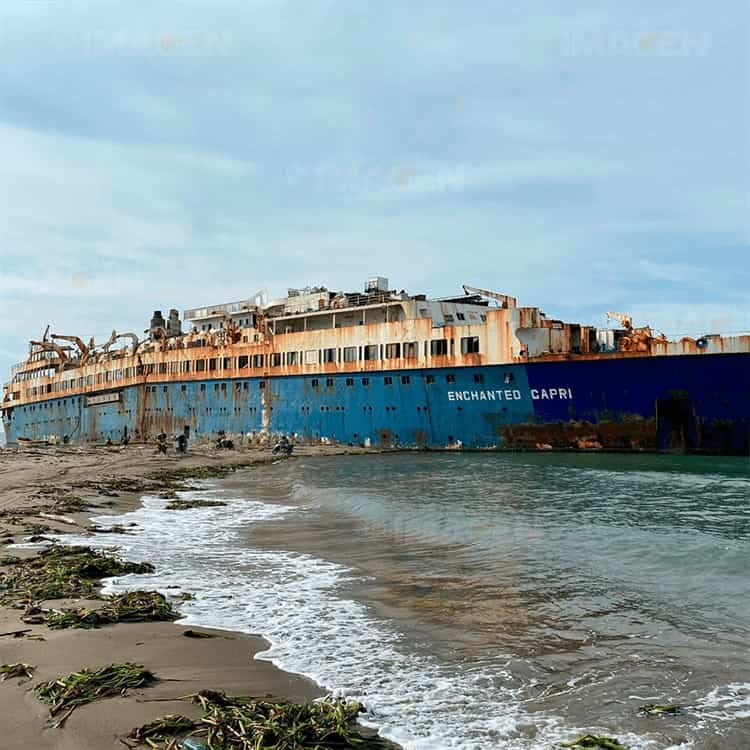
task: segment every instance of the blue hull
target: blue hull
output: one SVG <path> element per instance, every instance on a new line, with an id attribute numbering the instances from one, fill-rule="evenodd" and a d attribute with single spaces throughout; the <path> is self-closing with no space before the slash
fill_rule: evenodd
<path id="1" fill-rule="evenodd" d="M 95 403 L 91 396 L 71 396 L 16 408 L 4 415 L 7 440 L 57 438 L 73 442 L 120 441 L 125 434 L 135 440 L 152 438 L 160 432 L 177 433 L 189 428 L 190 438 L 213 438 L 220 429 L 230 434 L 289 433 L 305 439 L 388 447 L 506 449 L 510 450 L 592 448 L 750 455 L 750 354 L 719 354 L 715 355 L 619 358 L 441 369 L 421 369 L 351 374 L 255 378 L 234 380 L 146 383 L 112 392 L 110 403 Z"/>

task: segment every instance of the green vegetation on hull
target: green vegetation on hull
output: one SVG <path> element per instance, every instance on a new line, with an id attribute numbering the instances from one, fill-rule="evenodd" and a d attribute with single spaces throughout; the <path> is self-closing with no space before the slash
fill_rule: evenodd
<path id="1" fill-rule="evenodd" d="M 129 663 L 123 664 L 113 664 L 93 671 L 85 669 L 71 674 L 66 677 L 42 683 L 34 688 L 38 698 L 50 706 L 50 713 L 52 717 L 63 714 L 54 726 L 61 726 L 74 710 L 80 706 L 106 697 L 125 694 L 127 690 L 150 685 L 158 679 L 142 666 Z"/>

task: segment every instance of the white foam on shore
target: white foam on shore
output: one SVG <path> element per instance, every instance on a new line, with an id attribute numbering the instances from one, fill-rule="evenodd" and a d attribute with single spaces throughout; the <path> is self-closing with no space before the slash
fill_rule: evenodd
<path id="1" fill-rule="evenodd" d="M 249 526 L 296 512 L 296 508 L 231 498 L 204 490 L 181 495 L 187 497 L 221 498 L 227 506 L 165 512 L 166 500 L 145 496 L 142 508 L 122 516 L 96 518 L 97 525 L 136 523 L 131 534 L 65 538 L 66 542 L 108 547 L 117 545 L 127 559 L 155 563 L 157 573 L 109 580 L 106 590 L 113 592 L 139 588 L 193 592 L 195 599 L 180 605 L 185 623 L 262 635 L 272 646 L 257 658 L 270 660 L 285 670 L 306 675 L 334 693 L 363 701 L 369 710 L 365 721 L 408 750 L 546 750 L 583 732 L 578 728 L 566 726 L 556 717 L 527 713 L 513 688 L 514 679 L 498 668 L 467 668 L 463 671 L 430 657 L 410 654 L 394 623 L 374 617 L 363 604 L 346 597 L 341 587 L 352 580 L 352 573 L 343 566 L 304 554 L 251 549 L 246 541 Z M 654 749 L 655 743 L 632 734 L 622 734 L 619 739 L 634 750 Z"/>

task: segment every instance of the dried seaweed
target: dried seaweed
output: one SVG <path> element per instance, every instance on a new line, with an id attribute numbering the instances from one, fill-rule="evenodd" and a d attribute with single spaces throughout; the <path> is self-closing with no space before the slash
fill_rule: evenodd
<path id="1" fill-rule="evenodd" d="M 203 713 L 188 736 L 199 738 L 207 748 L 218 750 L 301 750 L 307 748 L 318 750 L 361 748 L 365 750 L 385 749 L 390 745 L 378 737 L 366 737 L 359 732 L 356 723 L 357 716 L 365 709 L 360 703 L 334 699 L 301 704 L 248 698 L 230 697 L 216 691 L 204 690 L 191 697 L 201 705 Z M 166 739 L 166 735 L 142 734 L 144 729 L 148 732 L 154 723 L 132 731 L 129 737 L 147 743 L 153 748 L 175 746 L 169 744 L 160 746 L 152 740 Z"/>
<path id="2" fill-rule="evenodd" d="M 0 665 L 0 681 L 4 681 L 8 679 L 24 677 L 31 679 L 36 666 L 34 665 L 23 663 L 13 663 L 11 664 L 4 664 Z"/>
<path id="3" fill-rule="evenodd" d="M 98 598 L 97 582 L 103 578 L 132 573 L 148 573 L 154 570 L 151 564 L 124 562 L 111 555 L 85 547 L 68 547 L 52 546 L 33 558 L 16 562 L 8 572 L 0 573 L 0 593 L 5 592 L 0 602 L 17 606 L 51 599 L 74 598 Z"/>
<path id="4" fill-rule="evenodd" d="M 196 722 L 186 717 L 176 714 L 168 714 L 132 730 L 128 735 L 128 738 L 136 741 L 136 744 L 145 743 L 148 739 L 155 740 L 162 740 L 172 737 L 184 734 L 196 728 Z"/>
<path id="5" fill-rule="evenodd" d="M 675 715 L 681 713 L 683 707 L 677 704 L 671 705 L 666 705 L 648 704 L 639 707 L 638 711 L 643 714 L 652 716 L 655 715 Z"/>
<path id="6" fill-rule="evenodd" d="M 562 743 L 562 747 L 569 748 L 572 750 L 628 750 L 628 748 L 619 743 L 617 739 L 601 736 L 586 734 L 569 743 Z"/>
<path id="7" fill-rule="evenodd" d="M 73 610 L 50 611 L 44 615 L 43 622 L 53 629 L 70 628 L 94 628 L 109 624 L 157 621 L 174 621 L 180 617 L 160 592 L 134 591 L 123 594 L 109 597 L 101 608 L 95 609 L 82 608 Z"/>
<path id="8" fill-rule="evenodd" d="M 35 689 L 38 698 L 50 706 L 50 715 L 53 717 L 63 715 L 53 726 L 61 726 L 74 710 L 80 706 L 106 697 L 125 694 L 128 689 L 146 686 L 156 681 L 156 677 L 142 666 L 129 663 L 113 664 L 93 671 L 85 669 L 71 674 L 66 677 L 41 683 Z"/>
<path id="9" fill-rule="evenodd" d="M 228 505 L 224 501 L 219 501 L 200 499 L 192 499 L 188 500 L 184 499 L 180 499 L 176 500 L 173 500 L 166 505 L 165 510 L 184 510 L 205 507 L 218 507 Z"/>

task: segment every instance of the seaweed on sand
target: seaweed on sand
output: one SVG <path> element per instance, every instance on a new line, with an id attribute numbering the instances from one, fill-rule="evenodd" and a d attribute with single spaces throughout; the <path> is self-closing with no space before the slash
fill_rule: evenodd
<path id="1" fill-rule="evenodd" d="M 569 743 L 562 743 L 562 747 L 569 748 L 572 750 L 629 750 L 616 739 L 600 736 L 586 734 Z"/>
<path id="2" fill-rule="evenodd" d="M 160 592 L 134 591 L 107 598 L 105 604 L 99 609 L 82 608 L 75 610 L 50 611 L 44 615 L 43 622 L 53 629 L 70 628 L 95 628 L 106 624 L 158 621 L 172 621 L 178 619 L 180 615 L 171 606 Z"/>
<path id="3" fill-rule="evenodd" d="M 25 677 L 30 679 L 33 675 L 33 671 L 37 668 L 33 665 L 24 663 L 12 663 L 10 664 L 4 664 L 0 665 L 0 681 L 4 681 L 7 679 Z"/>
<path id="4" fill-rule="evenodd" d="M 177 736 L 182 735 L 196 728 L 196 722 L 186 717 L 176 714 L 168 714 L 148 723 L 134 729 L 128 734 L 128 739 L 135 741 L 134 745 L 145 743 L 153 747 L 156 741 L 160 741 Z"/>
<path id="5" fill-rule="evenodd" d="M 222 693 L 206 690 L 191 697 L 201 705 L 203 715 L 196 723 L 189 736 L 200 738 L 206 747 L 224 750 L 301 750 L 305 748 L 320 750 L 355 748 L 370 750 L 388 748 L 388 744 L 378 737 L 366 737 L 359 732 L 355 722 L 357 717 L 365 709 L 360 703 L 328 698 L 321 701 L 300 704 L 251 698 L 229 697 Z M 132 731 L 129 737 L 141 741 L 152 740 L 151 747 L 160 747 L 152 741 L 158 737 L 153 733 L 140 737 L 145 729 L 147 733 L 152 724 Z"/>
<path id="6" fill-rule="evenodd" d="M 187 500 L 183 499 L 177 499 L 168 503 L 165 508 L 167 510 L 185 510 L 194 508 L 227 506 L 227 502 L 201 499 L 191 499 Z"/>
<path id="7" fill-rule="evenodd" d="M 676 704 L 670 705 L 647 704 L 639 707 L 638 711 L 643 714 L 651 716 L 658 715 L 676 715 L 682 712 L 682 706 Z"/>
<path id="8" fill-rule="evenodd" d="M 156 681 L 156 677 L 142 666 L 129 663 L 113 664 L 93 671 L 85 669 L 71 674 L 66 677 L 42 683 L 34 688 L 38 698 L 50 706 L 50 716 L 63 715 L 54 725 L 59 727 L 79 706 L 114 695 L 124 695 L 128 689 L 147 686 Z"/>
<path id="9" fill-rule="evenodd" d="M 5 594 L 0 601 L 17 606 L 51 599 L 74 598 L 98 598 L 97 582 L 103 578 L 132 573 L 151 573 L 154 569 L 149 563 L 135 563 L 122 561 L 113 556 L 85 546 L 71 547 L 52 546 L 33 558 L 16 562 L 8 572 L 0 573 L 0 594 Z"/>

